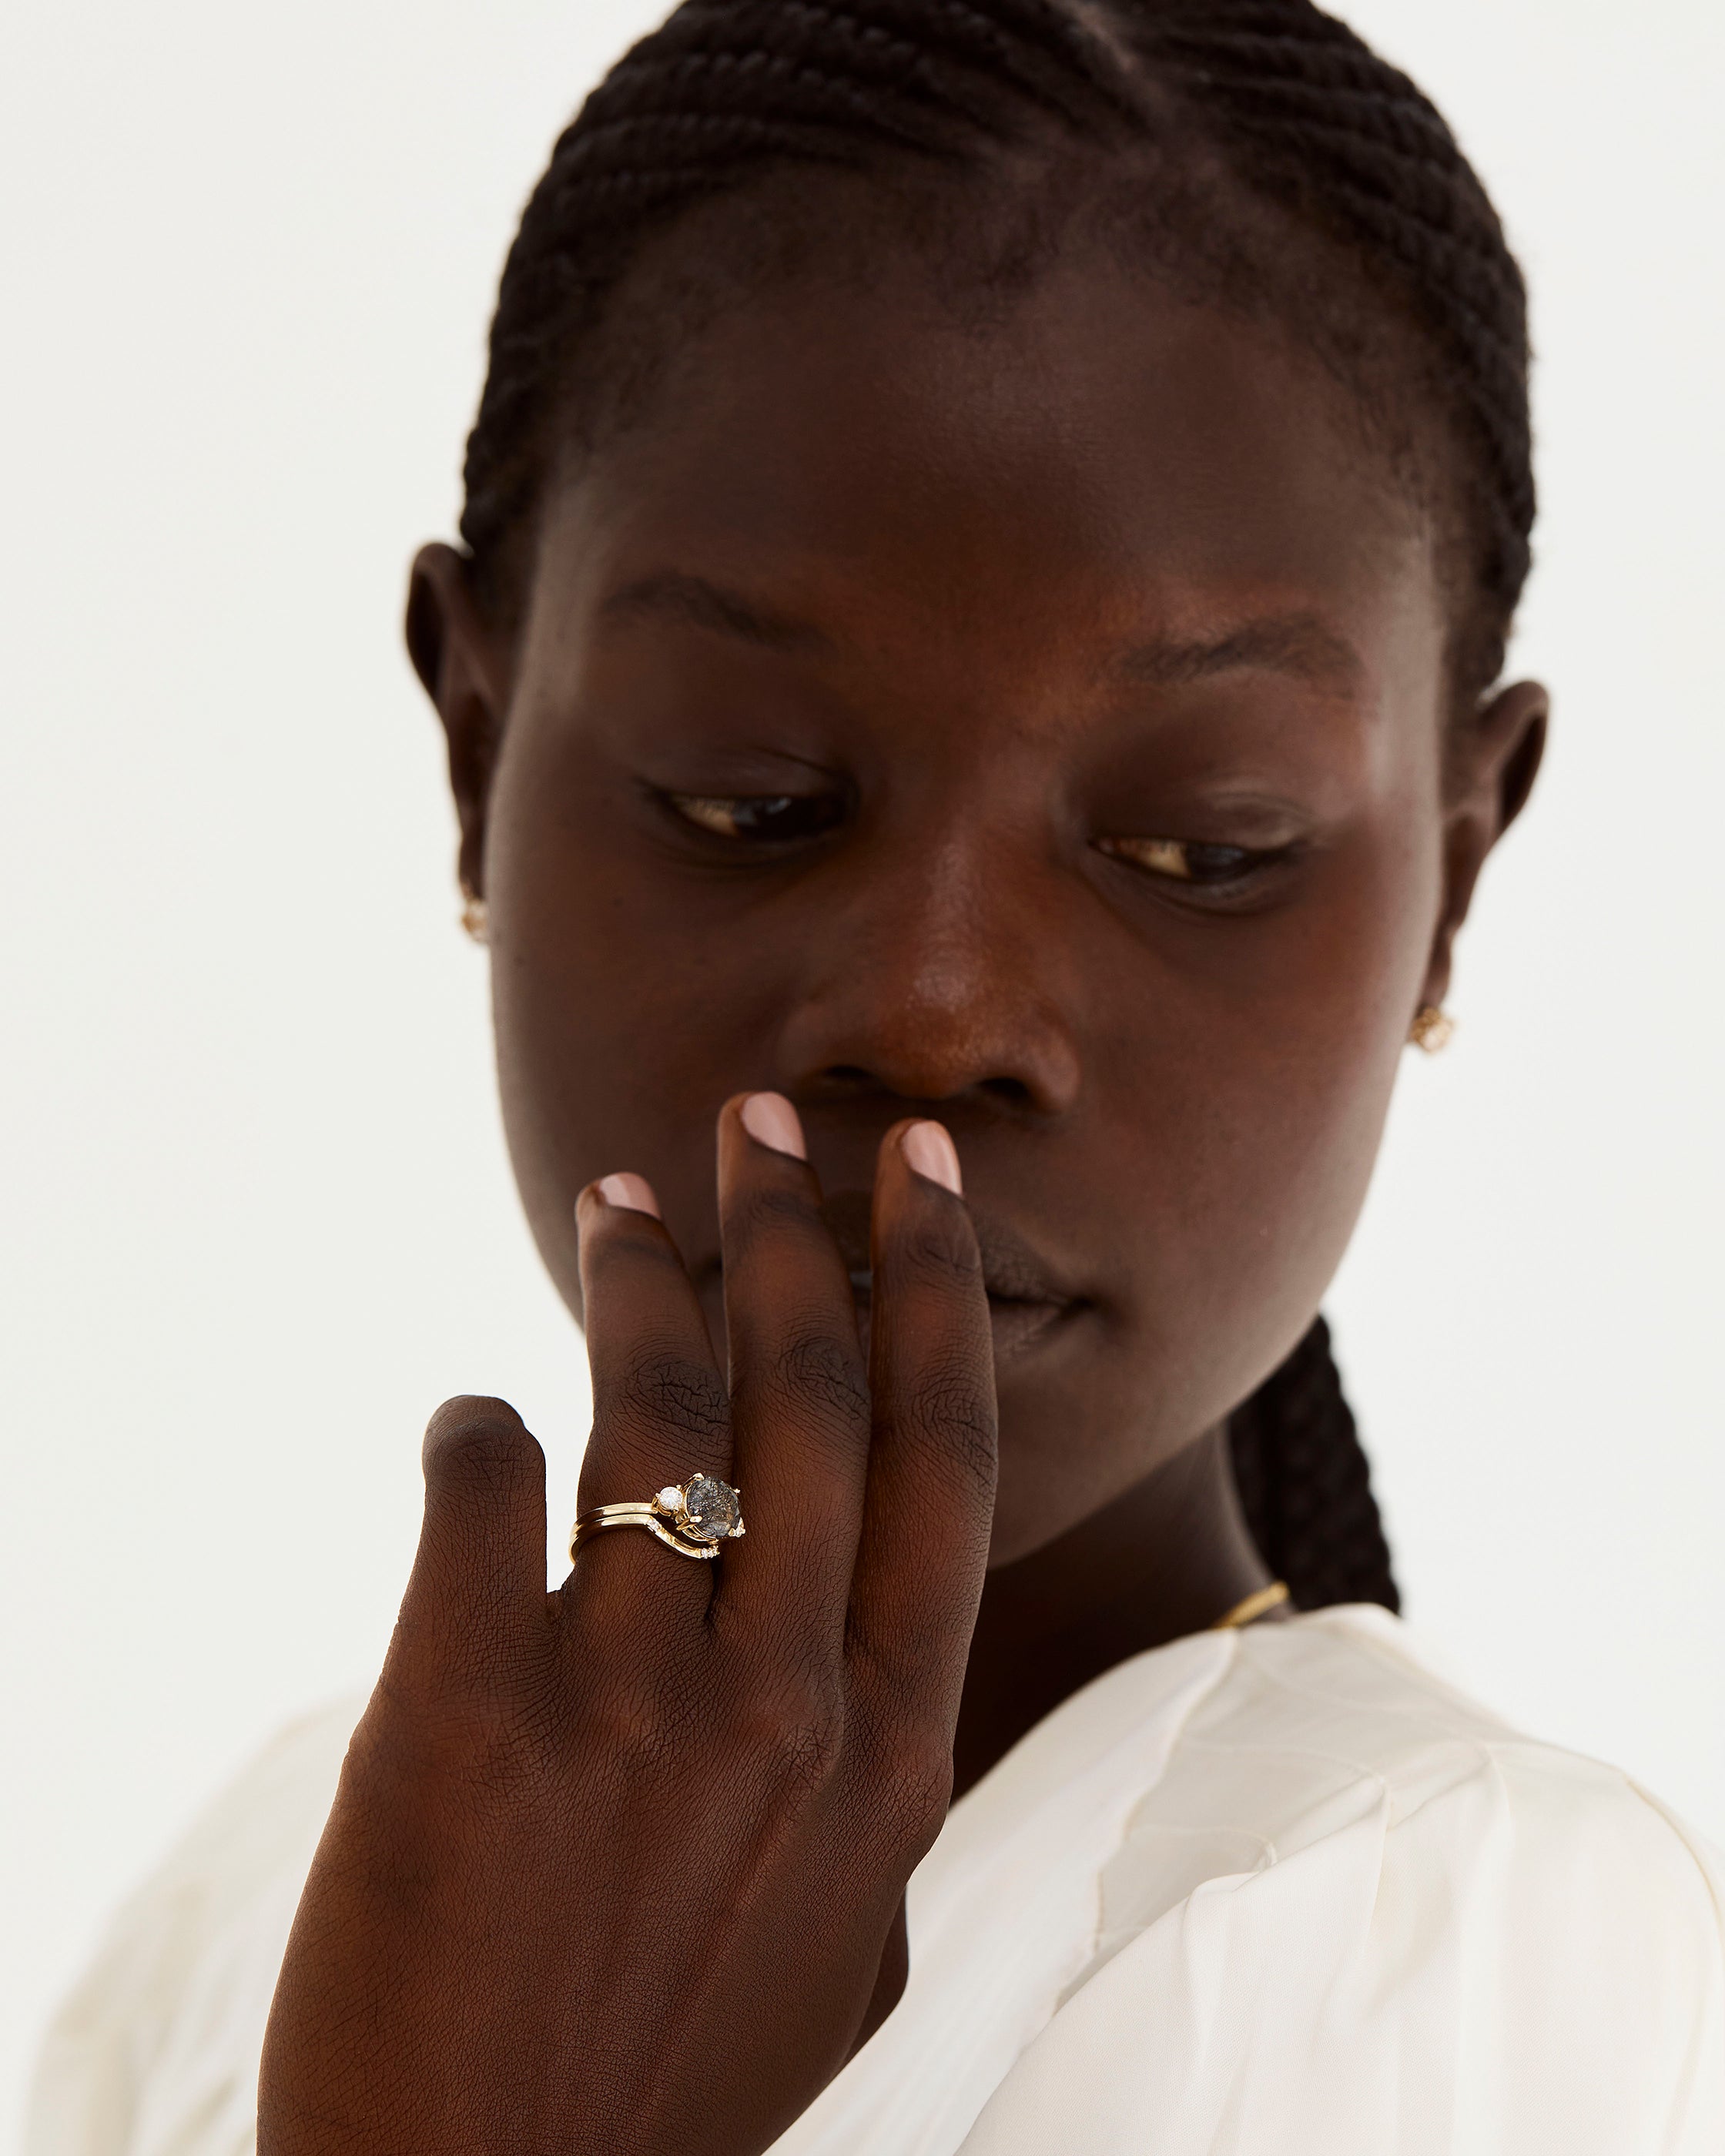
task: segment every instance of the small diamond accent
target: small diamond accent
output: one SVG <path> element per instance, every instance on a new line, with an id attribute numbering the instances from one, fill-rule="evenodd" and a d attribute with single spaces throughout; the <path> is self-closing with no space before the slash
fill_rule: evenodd
<path id="1" fill-rule="evenodd" d="M 687 1520 L 682 1532 L 692 1541 L 714 1543 L 735 1534 L 740 1527 L 740 1496 L 735 1487 L 713 1476 L 698 1475 L 690 1481 L 684 1501 Z"/>
<path id="2" fill-rule="evenodd" d="M 675 1486 L 665 1486 L 657 1491 L 654 1502 L 660 1511 L 675 1515 L 680 1508 L 683 1502 L 683 1491 Z"/>

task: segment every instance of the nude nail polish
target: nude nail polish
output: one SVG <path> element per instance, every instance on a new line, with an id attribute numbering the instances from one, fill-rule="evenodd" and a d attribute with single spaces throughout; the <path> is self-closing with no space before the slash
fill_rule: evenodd
<path id="1" fill-rule="evenodd" d="M 656 1197 L 649 1183 L 639 1175 L 627 1172 L 611 1174 L 601 1178 L 597 1186 L 599 1194 L 608 1205 L 641 1212 L 656 1219 L 662 1218 Z"/>
<path id="2" fill-rule="evenodd" d="M 802 1161 L 807 1158 L 806 1144 L 798 1113 L 787 1098 L 773 1091 L 749 1095 L 739 1111 L 743 1127 L 757 1142 L 770 1148 Z"/>
<path id="3" fill-rule="evenodd" d="M 956 1148 L 946 1127 L 935 1122 L 920 1122 L 906 1129 L 900 1143 L 908 1164 L 918 1173 L 956 1194 L 962 1195 L 962 1178 Z"/>

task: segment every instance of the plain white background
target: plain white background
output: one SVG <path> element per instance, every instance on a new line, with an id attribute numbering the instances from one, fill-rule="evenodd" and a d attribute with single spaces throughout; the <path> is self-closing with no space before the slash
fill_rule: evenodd
<path id="1" fill-rule="evenodd" d="M 519 205 L 557 127 L 603 64 L 658 15 L 650 0 L 310 0 L 293 9 L 64 0 L 11 11 L 0 56 L 5 313 L 3 912 L 6 1463 L 0 1495 L 6 1695 L 0 2105 L 9 2116 L 45 2011 L 94 1943 L 102 1916 L 204 1797 L 282 1719 L 375 1671 L 415 1537 L 418 1431 L 446 1392 L 495 1389 L 516 1399 L 552 1452 L 554 1516 L 567 1512 L 584 1415 L 582 1353 L 519 1224 L 494 1111 L 482 957 L 458 934 L 438 739 L 398 645 L 404 568 L 417 540 L 449 531 L 495 279 Z M 1489 874 L 1461 957 L 1456 1046 L 1432 1065 L 1412 1056 L 1367 1219 L 1330 1304 L 1414 1618 L 1483 1695 L 1538 1732 L 1623 1762 L 1715 1835 L 1725 1835 L 1725 1674 L 1722 1674 L 1721 1103 L 1725 1101 L 1725 733 L 1718 696 L 1725 336 L 1717 235 L 1725 202 L 1725 17 L 1713 0 L 1357 0 L 1351 18 L 1439 97 L 1497 195 L 1534 285 L 1544 519 L 1517 662 L 1555 683 L 1558 726 L 1540 799 Z"/>

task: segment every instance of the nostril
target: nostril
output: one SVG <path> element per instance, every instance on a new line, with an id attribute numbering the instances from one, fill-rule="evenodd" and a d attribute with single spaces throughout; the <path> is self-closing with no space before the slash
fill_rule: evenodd
<path id="1" fill-rule="evenodd" d="M 964 1093 L 985 1097 L 996 1105 L 1019 1111 L 1034 1106 L 1037 1099 L 1033 1087 L 1022 1080 L 1003 1075 L 983 1079 L 973 1086 L 952 1090 L 938 1086 L 926 1091 L 909 1091 L 902 1083 L 894 1085 L 865 1066 L 833 1064 L 820 1072 L 819 1086 L 829 1096 L 878 1095 L 906 1104 L 926 1103 L 933 1107 L 954 1100 Z"/>

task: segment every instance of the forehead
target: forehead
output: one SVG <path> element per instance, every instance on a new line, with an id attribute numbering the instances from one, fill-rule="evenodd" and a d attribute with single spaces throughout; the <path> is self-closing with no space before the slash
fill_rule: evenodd
<path id="1" fill-rule="evenodd" d="M 770 594 L 803 619 L 838 618 L 880 639 L 957 648 L 976 639 L 1029 667 L 1062 662 L 1097 636 L 1151 617 L 1170 633 L 1204 634 L 1236 615 L 1304 614 L 1384 660 L 1398 639 L 1436 670 L 1441 608 L 1434 547 L 1424 519 L 1368 446 L 1350 396 L 1291 339 L 1094 257 L 1064 259 L 991 311 L 958 303 L 911 261 L 863 280 L 801 280 L 716 311 L 676 349 L 635 421 L 567 467 L 548 493 L 535 588 L 562 613 L 583 590 L 598 604 L 621 583 L 670 570 Z"/>

